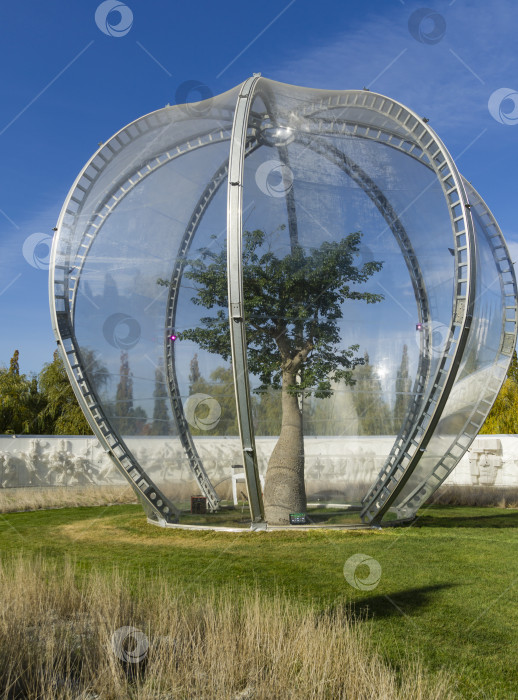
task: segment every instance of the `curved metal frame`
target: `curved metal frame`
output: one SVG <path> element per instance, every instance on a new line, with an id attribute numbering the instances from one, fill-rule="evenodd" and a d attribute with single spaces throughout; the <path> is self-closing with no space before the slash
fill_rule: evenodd
<path id="1" fill-rule="evenodd" d="M 429 349 L 432 343 L 432 329 L 430 325 L 430 310 L 426 287 L 419 263 L 410 239 L 395 210 L 381 190 L 360 166 L 338 149 L 319 139 L 299 139 L 301 143 L 305 143 L 306 147 L 324 156 L 336 165 L 356 183 L 370 199 L 377 208 L 397 242 L 404 258 L 411 280 L 417 305 L 418 319 L 423 325 L 424 332 L 420 335 L 420 343 L 421 349 L 412 400 L 395 443 L 402 439 L 415 422 L 429 380 L 431 367 Z"/>
<path id="2" fill-rule="evenodd" d="M 489 389 L 492 396 L 489 400 L 486 394 L 480 397 L 460 436 L 456 437 L 441 460 L 437 464 L 432 473 L 396 508 L 402 519 L 408 517 L 408 511 L 414 512 L 449 475 L 478 433 L 491 406 L 494 402 L 504 380 L 508 361 L 504 359 L 504 364 L 499 366 L 500 372 Z M 462 178 L 471 200 L 471 207 L 475 208 L 480 217 L 488 219 L 487 226 L 494 229 L 493 235 L 488 238 L 496 265 L 498 269 L 503 302 L 501 348 L 502 355 L 506 358 L 510 357 L 516 344 L 517 328 L 516 321 L 518 312 L 516 300 L 518 295 L 514 270 L 510 260 L 504 238 L 492 214 L 480 196 L 470 184 Z M 335 122 L 331 120 L 323 120 L 330 130 L 323 129 L 319 125 L 319 133 L 341 135 L 345 132 L 357 138 L 370 140 L 382 143 L 411 157 L 433 170 L 425 151 L 416 151 L 415 143 L 405 140 L 401 135 L 388 129 L 355 122 L 350 123 L 350 130 L 346 132 L 347 121 L 341 130 L 334 130 Z M 396 456 L 396 447 L 414 425 L 426 382 L 425 376 L 422 370 L 418 368 L 416 382 L 422 386 L 420 391 L 416 384 L 414 391 L 415 400 L 410 406 L 401 431 L 396 440 L 386 463 L 390 463 Z M 427 355 L 426 345 L 421 344 L 420 364 Z M 504 331 L 506 323 L 514 323 L 514 333 Z M 503 252 L 503 257 L 497 258 L 497 251 Z M 374 488 L 372 486 L 364 500 L 368 498 Z M 503 261 L 507 267 L 501 270 Z"/>
<path id="3" fill-rule="evenodd" d="M 361 518 L 368 522 L 379 523 L 417 466 L 440 418 L 450 390 L 454 382 L 468 337 L 473 312 L 475 281 L 475 260 L 473 224 L 461 178 L 449 153 L 438 137 L 419 116 L 396 101 L 369 91 L 348 91 L 338 94 L 334 100 L 326 96 L 322 101 L 304 106 L 297 112 L 300 116 L 314 118 L 319 111 L 345 107 L 358 107 L 383 115 L 400 125 L 409 138 L 401 141 L 413 141 L 426 157 L 433 168 L 444 193 L 450 216 L 455 247 L 454 304 L 450 336 L 418 419 L 405 436 L 398 437 L 390 455 L 376 482 L 367 495 Z M 462 261 L 461 251 L 466 251 L 466 262 Z M 373 125 L 372 130 L 381 134 L 381 129 Z M 461 238 L 464 234 L 466 245 L 461 245 Z M 464 283 L 466 292 L 461 292 Z M 326 122 L 334 124 L 333 119 Z"/>
<path id="4" fill-rule="evenodd" d="M 217 142 L 230 141 L 229 161 L 218 168 L 199 199 L 181 241 L 169 288 L 164 345 L 170 403 L 190 466 L 213 511 L 220 501 L 203 467 L 184 416 L 174 362 L 174 346 L 167 338 L 174 329 L 177 301 L 186 255 L 204 213 L 228 174 L 227 244 L 229 323 L 238 420 L 252 520 L 256 525 L 264 519 L 264 514 L 251 415 L 251 401 L 247 363 L 241 249 L 244 158 L 261 145 L 256 136 L 260 117 L 250 111 L 255 94 L 261 94 L 259 73 L 242 84 L 237 100 L 231 133 L 229 127 L 209 130 L 157 153 L 133 171 L 131 162 L 93 212 L 73 251 L 60 234 L 73 227 L 99 175 L 123 146 L 154 130 L 170 126 L 163 109 L 145 116 L 123 128 L 98 150 L 83 169 L 71 189 L 61 213 L 52 250 L 49 282 L 53 327 L 69 378 L 82 408 L 100 442 L 141 499 L 147 512 L 166 523 L 179 517 L 178 509 L 152 483 L 122 440 L 111 427 L 85 369 L 74 333 L 75 305 L 81 271 L 92 244 L 111 212 L 138 183 L 162 166 L 184 153 Z M 501 341 L 501 358 L 491 395 L 496 398 L 517 339 L 516 279 L 502 235 L 483 199 L 462 179 L 449 153 L 435 133 L 415 113 L 395 101 L 368 91 L 348 91 L 306 105 L 297 112 L 304 119 L 316 121 L 319 135 L 349 136 L 379 142 L 410 156 L 434 171 L 445 195 L 452 226 L 455 253 L 454 298 L 450 335 L 431 382 L 429 349 L 431 332 L 426 323 L 430 316 L 423 278 L 410 240 L 386 196 L 357 164 L 323 139 L 296 134 L 297 140 L 336 164 L 360 186 L 378 208 L 401 247 L 411 277 L 421 322 L 429 332 L 421 335 L 421 349 L 413 402 L 385 465 L 364 500 L 363 520 L 379 524 L 414 472 L 438 424 L 455 379 L 469 335 L 475 299 L 475 238 L 470 208 L 474 206 L 495 232 L 488 238 L 499 273 L 505 310 Z M 431 473 L 397 508 L 398 514 L 405 518 L 443 481 L 470 445 L 493 402 L 485 395 L 478 402 L 464 428 Z M 323 116 L 319 113 L 342 107 L 356 107 L 373 112 L 397 123 L 402 130 Z M 294 201 L 289 208 L 290 234 L 298 229 Z M 224 108 L 220 111 L 228 121 L 233 111 Z M 512 332 L 506 329 L 506 324 L 514 324 Z M 474 201 L 469 203 L 466 188 Z"/>
<path id="5" fill-rule="evenodd" d="M 409 514 L 414 513 L 445 480 L 452 471 L 465 451 L 476 437 L 484 422 L 505 380 L 508 366 L 516 344 L 518 332 L 518 291 L 515 272 L 503 235 L 492 213 L 477 191 L 463 178 L 464 184 L 471 198 L 471 207 L 476 208 L 481 219 L 487 218 L 484 231 L 498 271 L 501 290 L 503 311 L 502 318 L 503 323 L 499 346 L 500 359 L 498 365 L 499 375 L 494 375 L 473 406 L 473 410 L 466 421 L 460 436 L 465 439 L 459 445 L 459 437 L 455 438 L 440 461 L 436 464 L 432 472 L 417 485 L 411 492 L 397 507 L 398 518 L 405 519 Z M 514 326 L 513 332 L 509 332 L 505 329 L 507 322 Z M 503 253 L 503 257 L 497 258 L 497 251 Z M 489 228 L 494 229 L 491 236 L 488 231 Z M 501 269 L 503 263 L 507 264 L 505 269 Z M 462 451 L 459 455 L 459 447 Z"/>
<path id="6" fill-rule="evenodd" d="M 199 199 L 180 243 L 177 259 L 170 281 L 168 294 L 164 344 L 164 356 L 166 360 L 166 372 L 168 393 L 173 411 L 178 426 L 181 441 L 189 460 L 190 466 L 202 491 L 207 499 L 210 510 L 214 511 L 218 509 L 220 500 L 204 468 L 185 418 L 181 399 L 174 358 L 174 343 L 170 339 L 175 330 L 175 324 L 176 312 L 181 281 L 186 262 L 186 256 L 199 225 L 208 207 L 226 179 L 228 174 L 228 160 L 215 173 Z M 249 143 L 247 152 L 257 149 L 257 141 Z"/>
<path id="7" fill-rule="evenodd" d="M 168 523 L 177 522 L 181 513 L 146 474 L 124 441 L 112 427 L 93 386 L 89 380 L 73 330 L 73 326 L 78 283 L 84 262 L 92 244 L 110 213 L 137 183 L 162 166 L 187 152 L 211 144 L 216 140 L 226 140 L 223 128 L 200 135 L 195 143 L 184 142 L 172 145 L 164 156 L 162 152 L 141 165 L 136 173 L 120 178 L 103 200 L 82 233 L 74 260 L 70 259 L 71 253 L 69 244 L 64 250 L 59 248 L 62 239 L 60 235 L 54 237 L 50 261 L 49 292 L 53 328 L 64 365 L 77 399 L 94 433 L 116 467 L 128 481 L 142 502 L 146 512 L 150 518 Z M 131 123 L 118 132 L 94 154 L 77 177 L 65 201 L 56 227 L 59 235 L 65 229 L 70 229 L 81 213 L 82 206 L 100 174 L 125 143 L 135 140 L 152 130 L 169 127 L 170 123 L 164 116 L 164 110 L 158 110 Z M 60 279 L 56 279 L 56 272 L 60 273 Z"/>
<path id="8" fill-rule="evenodd" d="M 242 236 L 243 224 L 242 211 L 244 162 L 247 143 L 248 118 L 255 87 L 261 76 L 255 75 L 244 83 L 240 92 L 234 117 L 229 162 L 227 213 L 227 271 L 230 333 L 233 371 L 239 429 L 243 452 L 244 468 L 248 492 L 252 523 L 264 522 L 264 508 L 260 484 L 251 412 L 249 378 L 247 363 L 242 264 Z"/>

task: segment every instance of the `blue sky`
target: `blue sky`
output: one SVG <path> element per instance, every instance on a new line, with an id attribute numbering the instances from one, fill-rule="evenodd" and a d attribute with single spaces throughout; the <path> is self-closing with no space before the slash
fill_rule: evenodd
<path id="1" fill-rule="evenodd" d="M 491 96 L 504 87 L 518 94 L 518 3 L 514 0 L 444 0 L 426 5 L 437 14 L 418 19 L 422 2 L 390 0 L 364 2 L 296 0 L 290 2 L 267 0 L 253 6 L 241 1 L 178 3 L 162 0 L 128 0 L 123 11 L 131 28 L 122 36 L 111 36 L 102 32 L 94 18 L 99 2 L 27 1 L 22 4 L 5 3 L 1 11 L 1 73 L 0 147 L 2 155 L 0 198 L 0 311 L 4 327 L 0 339 L 0 364 L 7 364 L 14 349 L 19 347 L 23 372 L 37 371 L 51 358 L 55 343 L 51 331 L 47 295 L 46 244 L 68 191 L 80 169 L 102 141 L 133 119 L 177 100 L 186 81 L 198 80 L 214 94 L 224 92 L 255 72 L 282 82 L 332 89 L 370 88 L 403 102 L 428 119 L 455 158 L 463 175 L 481 192 L 500 223 L 514 259 L 518 259 L 517 185 L 518 119 L 514 117 L 512 99 L 497 102 L 504 93 L 496 93 L 494 115 L 487 108 Z"/>

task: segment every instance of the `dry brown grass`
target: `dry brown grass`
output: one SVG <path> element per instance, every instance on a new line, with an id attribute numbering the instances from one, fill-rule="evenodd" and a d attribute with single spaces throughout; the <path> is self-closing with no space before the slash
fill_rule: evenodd
<path id="1" fill-rule="evenodd" d="M 33 488 L 22 488 L 0 489 L 0 513 L 12 512 L 64 507 L 89 506 L 101 506 L 115 504 L 137 503 L 137 499 L 130 486 L 113 486 L 97 486 Z"/>
<path id="2" fill-rule="evenodd" d="M 484 507 L 518 508 L 518 487 L 473 486 L 453 485 L 443 485 L 428 499 L 428 504 L 459 506 Z"/>
<path id="3" fill-rule="evenodd" d="M 258 591 L 247 592 L 206 593 L 188 599 L 163 576 L 131 596 L 124 574 L 92 572 L 80 585 L 72 561 L 59 568 L 45 560 L 19 558 L 2 563 L 0 570 L 0 696 L 1 700 L 28 698 L 47 700 L 176 699 L 266 700 L 282 698 L 327 699 L 443 699 L 451 697 L 445 679 L 428 680 L 418 664 L 401 658 L 399 679 L 370 641 L 370 623 L 352 620 L 345 608 L 334 609 L 332 613 L 318 613 L 279 595 L 267 596 Z M 140 630 L 142 643 L 134 652 L 142 659 L 136 663 L 127 661 L 134 645 L 122 646 L 113 640 L 114 631 L 127 626 Z"/>

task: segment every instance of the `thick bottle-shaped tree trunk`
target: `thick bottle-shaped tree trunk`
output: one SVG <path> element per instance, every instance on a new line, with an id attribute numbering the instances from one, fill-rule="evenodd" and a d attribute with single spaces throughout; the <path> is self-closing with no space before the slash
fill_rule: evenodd
<path id="1" fill-rule="evenodd" d="M 264 496 L 265 514 L 267 522 L 272 525 L 284 525 L 289 524 L 289 514 L 296 512 L 306 512 L 306 497 L 304 479 L 304 444 L 303 439 L 302 416 L 299 406 L 297 396 L 288 392 L 288 387 L 294 387 L 296 376 L 293 372 L 283 371 L 282 382 L 282 424 L 279 438 L 270 458 L 267 471 L 264 488 Z"/>

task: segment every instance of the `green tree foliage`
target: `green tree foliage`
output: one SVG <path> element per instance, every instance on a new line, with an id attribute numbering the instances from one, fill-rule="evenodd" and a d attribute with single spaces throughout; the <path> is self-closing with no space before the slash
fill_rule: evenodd
<path id="1" fill-rule="evenodd" d="M 39 387 L 46 404 L 40 414 L 42 432 L 49 434 L 72 435 L 86 435 L 92 432 L 76 399 L 64 367 L 63 362 L 56 349 L 52 362 L 45 364 L 39 376 Z"/>
<path id="2" fill-rule="evenodd" d="M 0 432 L 14 434 L 69 434 L 74 435 L 91 434 L 91 430 L 77 402 L 60 356 L 55 352 L 52 362 L 45 364 L 38 376 L 29 377 L 20 372 L 19 354 L 16 350 L 11 359 L 9 369 L 0 368 Z M 107 371 L 96 359 L 92 351 L 86 350 L 82 352 L 84 364 L 99 388 L 107 382 Z"/>
<path id="3" fill-rule="evenodd" d="M 489 414 L 480 431 L 481 434 L 518 434 L 518 360 L 516 351 L 515 349 L 506 379 Z"/>
<path id="4" fill-rule="evenodd" d="M 283 257 L 276 256 L 264 231 L 245 231 L 243 238 L 243 281 L 249 369 L 259 380 L 258 393 L 281 390 L 282 421 L 279 439 L 270 459 L 266 478 L 264 495 L 267 518 L 272 522 L 287 522 L 289 512 L 305 509 L 304 460 L 302 417 L 297 394 L 325 398 L 332 394 L 331 376 L 334 381 L 353 382 L 353 369 L 364 362 L 357 354 L 358 345 L 342 348 L 339 322 L 342 317 L 342 306 L 348 299 L 376 303 L 383 299 L 381 295 L 358 289 L 383 267 L 381 262 L 368 262 L 359 267 L 354 264 L 361 241 L 361 232 L 350 233 L 339 242 L 326 242 L 309 251 L 292 241 L 291 252 Z M 184 276 L 193 282 L 197 290 L 192 302 L 215 313 L 201 319 L 201 326 L 180 332 L 179 338 L 192 340 L 203 349 L 229 360 L 231 354 L 228 328 L 227 255 L 225 248 L 218 250 L 211 247 L 202 249 L 198 259 L 190 261 Z"/>
<path id="5" fill-rule="evenodd" d="M 245 290 L 245 313 L 247 321 L 248 361 L 250 371 L 261 379 L 259 392 L 283 386 L 290 394 L 304 389 L 319 397 L 329 396 L 331 391 L 330 373 L 337 380 L 351 381 L 353 367 L 364 362 L 354 355 L 359 346 L 353 345 L 345 350 L 339 349 L 340 335 L 338 321 L 342 317 L 341 304 L 349 298 L 375 304 L 383 299 L 382 295 L 352 289 L 351 285 L 364 283 L 383 266 L 378 262 L 367 262 L 361 267 L 354 266 L 354 257 L 358 254 L 361 237 L 360 232 L 350 234 L 338 243 L 326 242 L 308 253 L 298 244 L 291 253 L 280 259 L 269 248 L 265 233 L 260 230 L 244 232 L 243 249 L 243 283 Z M 204 349 L 230 360 L 230 339 L 228 331 L 227 254 L 225 247 L 218 251 L 212 248 L 203 248 L 198 259 L 190 261 L 184 277 L 195 282 L 197 293 L 192 302 L 208 309 L 218 309 L 215 316 L 202 318 L 200 327 L 181 332 L 178 337 L 195 341 Z M 291 370 L 293 382 L 284 386 L 282 380 L 283 370 Z M 294 376 L 302 368 L 300 384 L 296 384 Z"/>
<path id="6" fill-rule="evenodd" d="M 41 432 L 41 421 L 40 414 L 44 407 L 45 402 L 38 389 L 38 384 L 35 377 L 28 377 L 24 374 L 20 374 L 19 367 L 19 353 L 17 349 L 11 359 L 9 369 L 0 367 L 0 433 L 9 434 L 37 434 Z"/>

